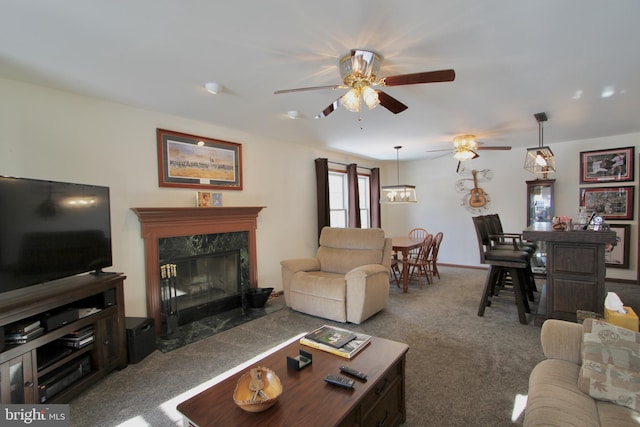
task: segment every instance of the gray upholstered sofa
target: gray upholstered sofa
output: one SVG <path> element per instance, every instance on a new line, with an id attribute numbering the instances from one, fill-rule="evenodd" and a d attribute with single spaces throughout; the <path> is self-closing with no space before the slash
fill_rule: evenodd
<path id="1" fill-rule="evenodd" d="M 598 384 L 600 389 L 613 389 L 604 381 L 595 381 L 594 375 L 586 374 L 581 369 L 584 361 L 583 352 L 583 339 L 588 343 L 589 339 L 585 337 L 587 332 L 596 337 L 589 346 L 600 340 L 612 342 L 619 340 L 619 331 L 607 324 L 601 323 L 607 329 L 596 330 L 596 323 L 589 319 L 583 325 L 565 321 L 549 319 L 543 324 L 541 334 L 542 349 L 547 359 L 539 363 L 530 374 L 528 398 L 524 421 L 524 427 L 539 426 L 574 426 L 579 427 L 602 426 L 640 426 L 640 413 L 614 402 L 591 397 L 592 391 L 585 392 L 580 389 Z M 622 333 L 627 334 L 627 349 L 617 355 L 629 360 L 633 359 L 627 350 L 635 348 L 636 357 L 640 348 L 637 335 L 630 331 Z M 615 356 L 616 351 L 609 348 L 602 351 L 605 360 Z M 602 368 L 608 363 L 595 363 L 591 366 L 602 372 Z"/>
<path id="2" fill-rule="evenodd" d="M 312 315 L 341 322 L 360 323 L 387 306 L 389 294 L 389 283 L 392 243 L 390 238 L 386 238 L 382 229 L 350 229 L 325 227 L 321 233 L 318 250 L 315 258 L 281 260 L 281 267 L 285 302 L 292 309 Z"/>

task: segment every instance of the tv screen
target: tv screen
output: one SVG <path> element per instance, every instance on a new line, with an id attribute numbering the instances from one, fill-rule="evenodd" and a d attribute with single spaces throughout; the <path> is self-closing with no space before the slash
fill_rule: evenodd
<path id="1" fill-rule="evenodd" d="M 112 264 L 109 187 L 9 177 L 0 177 L 0 293 L 82 273 L 100 270 Z"/>

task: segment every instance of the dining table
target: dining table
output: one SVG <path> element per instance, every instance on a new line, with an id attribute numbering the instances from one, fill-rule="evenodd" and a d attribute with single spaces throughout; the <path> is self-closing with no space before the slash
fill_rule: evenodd
<path id="1" fill-rule="evenodd" d="M 404 294 L 408 292 L 408 266 L 409 252 L 413 249 L 419 248 L 423 241 L 406 236 L 397 236 L 392 238 L 392 249 L 397 252 L 402 253 L 402 270 L 403 290 Z"/>

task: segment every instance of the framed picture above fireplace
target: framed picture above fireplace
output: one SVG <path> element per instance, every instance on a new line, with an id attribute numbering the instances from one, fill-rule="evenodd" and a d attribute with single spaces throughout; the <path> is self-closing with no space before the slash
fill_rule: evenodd
<path id="1" fill-rule="evenodd" d="M 174 187 L 207 189 L 242 190 L 242 155 L 241 144 L 161 129 L 157 129 L 157 136 L 159 183 L 159 187 Z"/>

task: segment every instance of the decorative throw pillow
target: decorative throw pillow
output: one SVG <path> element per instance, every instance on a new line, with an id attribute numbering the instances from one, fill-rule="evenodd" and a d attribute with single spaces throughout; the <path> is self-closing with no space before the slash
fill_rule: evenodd
<path id="1" fill-rule="evenodd" d="M 640 410 L 640 334 L 596 319 L 586 319 L 583 324 L 582 362 L 578 382 L 579 389 L 596 399 L 608 401 L 636 410 Z"/>

